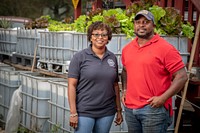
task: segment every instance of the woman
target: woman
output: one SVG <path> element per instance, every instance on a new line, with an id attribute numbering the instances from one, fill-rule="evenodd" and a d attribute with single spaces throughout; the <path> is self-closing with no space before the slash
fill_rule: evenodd
<path id="1" fill-rule="evenodd" d="M 111 40 L 112 36 L 112 32 L 110 27 L 102 22 L 98 21 L 90 25 L 87 32 L 88 39 L 91 43 L 89 47 L 75 54 L 73 58 L 70 63 L 68 74 L 68 95 L 70 107 L 70 126 L 75 128 L 75 133 L 108 133 L 112 124 L 116 111 L 117 113 L 115 122 L 117 126 L 123 121 L 122 114 L 122 110 L 120 102 L 119 88 L 118 83 L 118 69 L 116 56 L 106 48 L 106 44 Z"/>

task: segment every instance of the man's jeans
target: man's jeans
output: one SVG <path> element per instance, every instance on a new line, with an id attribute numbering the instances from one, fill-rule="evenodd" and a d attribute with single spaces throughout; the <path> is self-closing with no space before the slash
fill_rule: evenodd
<path id="1" fill-rule="evenodd" d="M 168 126 L 171 124 L 171 120 L 172 120 L 169 115 L 169 111 L 164 108 L 163 106 L 159 108 L 153 108 L 149 105 L 139 109 L 130 109 L 125 107 L 125 117 L 128 127 L 128 133 L 166 133 L 167 131 Z"/>
<path id="2" fill-rule="evenodd" d="M 115 116 L 116 115 L 110 115 L 112 116 L 108 116 L 99 118 L 83 117 L 80 116 L 78 119 L 78 127 L 79 128 L 75 129 L 75 133 L 109 133 L 109 131 L 111 127 L 113 120 Z"/>

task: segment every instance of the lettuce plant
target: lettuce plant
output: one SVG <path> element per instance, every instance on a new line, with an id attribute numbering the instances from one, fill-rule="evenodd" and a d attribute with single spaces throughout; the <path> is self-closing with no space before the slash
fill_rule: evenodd
<path id="1" fill-rule="evenodd" d="M 166 9 L 165 7 L 166 14 L 162 17 L 160 21 L 161 25 L 161 27 L 160 28 L 164 30 L 168 35 L 180 35 L 182 29 L 181 25 L 182 21 L 182 16 L 180 15 L 180 11 L 176 9 L 171 7 L 167 7 Z"/>
<path id="2" fill-rule="evenodd" d="M 89 25 L 96 21 L 102 21 L 108 24 L 112 29 L 113 33 L 118 34 L 126 34 L 128 38 L 130 38 L 134 36 L 134 28 L 133 21 L 137 12 L 144 9 L 148 10 L 152 12 L 155 18 L 155 27 L 154 31 L 159 34 L 162 35 L 183 35 L 191 39 L 192 38 L 194 37 L 194 27 L 188 22 L 184 23 L 180 14 L 179 10 L 176 9 L 172 7 L 163 8 L 153 4 L 157 1 L 155 0 L 139 0 L 141 1 L 134 2 L 125 10 L 120 9 L 120 8 L 105 10 L 99 9 L 99 8 L 94 11 L 90 11 L 85 15 L 80 15 L 78 19 L 76 19 L 73 23 L 66 25 L 68 27 L 66 27 L 61 23 L 56 23 L 57 26 L 53 26 L 53 25 L 52 21 L 48 21 L 50 22 L 49 27 L 51 26 L 51 31 L 55 30 L 56 31 L 60 30 L 59 29 L 59 28 L 63 30 L 73 30 L 79 32 L 86 32 Z"/>
<path id="3" fill-rule="evenodd" d="M 194 29 L 194 26 L 190 26 L 192 25 L 188 22 L 185 24 L 182 23 L 181 25 L 182 29 L 182 33 L 183 35 L 189 37 L 187 38 L 192 39 L 194 36 L 194 31 L 193 33 Z"/>
<path id="4" fill-rule="evenodd" d="M 119 34 L 121 33 L 125 33 L 127 36 L 129 38 L 133 36 L 133 32 L 134 28 L 133 27 L 133 23 L 131 19 L 127 16 L 126 17 L 125 11 L 121 10 L 123 9 L 117 8 L 115 9 L 105 10 L 103 13 L 104 18 L 104 22 L 108 24 L 109 24 L 109 27 L 110 25 L 113 31 L 113 33 Z"/>
<path id="5" fill-rule="evenodd" d="M 152 8 L 153 4 L 157 1 L 155 0 L 139 0 L 141 1 L 136 1 L 131 4 L 126 10 L 126 15 L 129 16 L 129 17 L 138 12 L 141 10 L 145 10 L 143 9 L 148 10 L 151 6 Z"/>

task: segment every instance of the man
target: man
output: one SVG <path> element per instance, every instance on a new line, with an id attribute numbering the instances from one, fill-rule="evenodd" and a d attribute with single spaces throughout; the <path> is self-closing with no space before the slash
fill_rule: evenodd
<path id="1" fill-rule="evenodd" d="M 122 62 L 123 66 L 122 75 L 122 85 L 123 89 L 122 102 L 125 107 L 125 117 L 128 127 L 129 133 L 166 133 L 167 129 L 171 122 L 172 110 L 172 96 L 179 92 L 184 86 L 184 85 L 187 80 L 187 74 L 185 68 L 185 66 L 179 53 L 175 48 L 175 47 L 167 42 L 157 34 L 154 34 L 154 30 L 155 24 L 154 17 L 152 13 L 146 10 L 142 10 L 136 14 L 134 21 L 134 31 L 136 35 L 136 38 L 124 47 L 122 51 Z"/>

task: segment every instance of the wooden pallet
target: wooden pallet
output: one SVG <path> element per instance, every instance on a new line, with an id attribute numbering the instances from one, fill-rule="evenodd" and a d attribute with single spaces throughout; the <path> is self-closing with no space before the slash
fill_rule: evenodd
<path id="1" fill-rule="evenodd" d="M 49 62 L 41 61 L 39 59 L 37 66 L 38 69 L 40 70 L 49 72 L 59 74 L 67 74 L 68 66 L 67 64 L 57 63 L 53 62 Z"/>
<path id="2" fill-rule="evenodd" d="M 32 66 L 34 58 L 33 56 L 26 56 L 17 54 L 13 54 L 12 59 L 12 63 L 17 64 L 18 64 L 25 66 Z M 40 57 L 36 57 L 36 63 L 37 61 L 39 58 Z"/>

